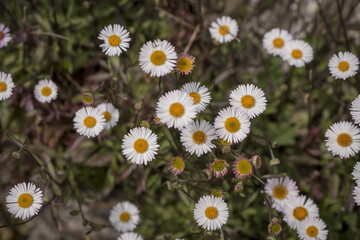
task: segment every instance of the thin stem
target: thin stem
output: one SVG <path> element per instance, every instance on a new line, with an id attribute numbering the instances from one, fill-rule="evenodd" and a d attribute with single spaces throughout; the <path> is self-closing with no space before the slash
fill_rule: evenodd
<path id="1" fill-rule="evenodd" d="M 346 26 L 345 22 L 343 18 L 342 11 L 340 3 L 340 0 L 336 0 L 338 10 L 340 21 L 342 27 L 343 33 L 345 39 L 345 43 L 348 51 L 350 51 L 350 44 L 347 34 Z"/>
<path id="2" fill-rule="evenodd" d="M 330 37 L 335 44 L 337 44 L 337 41 L 332 31 L 331 32 L 331 28 L 328 22 L 327 21 L 321 5 L 319 1 L 320 0 L 316 0 L 317 4 L 319 8 L 319 12 L 322 19 L 325 25 L 327 32 L 330 36 Z"/>
<path id="3" fill-rule="evenodd" d="M 196 25 L 195 29 L 192 34 L 186 47 L 185 48 L 184 53 L 186 54 L 189 50 L 193 43 L 200 29 L 200 25 L 198 25 L 200 24 Z"/>

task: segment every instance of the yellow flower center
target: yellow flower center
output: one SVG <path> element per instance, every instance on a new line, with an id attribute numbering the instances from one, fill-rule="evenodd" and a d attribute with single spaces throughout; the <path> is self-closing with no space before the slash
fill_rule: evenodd
<path id="1" fill-rule="evenodd" d="M 175 157 L 172 162 L 173 163 L 173 167 L 177 170 L 182 170 L 184 167 L 184 162 L 181 158 L 177 157 Z"/>
<path id="2" fill-rule="evenodd" d="M 144 139 L 140 138 L 141 139 L 137 139 L 134 144 L 134 149 L 139 153 L 143 153 L 147 150 L 149 145 L 148 146 L 148 142 Z"/>
<path id="3" fill-rule="evenodd" d="M 32 205 L 33 201 L 33 199 L 32 195 L 31 195 L 27 193 L 24 193 L 20 195 L 18 199 L 18 203 L 21 208 L 28 208 Z"/>
<path id="4" fill-rule="evenodd" d="M 350 66 L 348 62 L 345 61 L 341 61 L 338 66 L 339 70 L 343 72 L 344 72 L 348 70 Z"/>
<path id="5" fill-rule="evenodd" d="M 282 48 L 284 46 L 284 42 L 281 38 L 277 38 L 273 40 L 273 46 L 276 48 Z"/>
<path id="6" fill-rule="evenodd" d="M 237 132 L 240 129 L 241 125 L 239 121 L 236 117 L 229 117 L 225 122 L 225 128 L 228 132 L 233 133 Z"/>
<path id="7" fill-rule="evenodd" d="M 222 195 L 220 191 L 218 190 L 214 190 L 214 192 L 213 190 L 211 194 L 216 197 L 221 197 Z"/>
<path id="8" fill-rule="evenodd" d="M 316 237 L 318 235 L 318 231 L 317 227 L 313 226 L 309 226 L 307 229 L 307 234 L 311 237 Z"/>
<path id="9" fill-rule="evenodd" d="M 337 143 L 341 146 L 343 147 L 347 147 L 351 145 L 353 141 L 352 137 L 347 133 L 342 133 L 338 135 L 337 139 Z"/>
<path id="10" fill-rule="evenodd" d="M 174 103 L 170 105 L 170 110 L 169 108 L 170 114 L 174 117 L 178 118 L 182 116 L 183 116 L 183 115 L 185 111 L 185 110 L 182 104 L 178 102 L 176 103 Z"/>
<path id="11" fill-rule="evenodd" d="M 106 112 L 103 112 L 104 117 L 107 123 L 108 122 L 111 120 L 111 115 L 108 111 L 104 111 Z"/>
<path id="12" fill-rule="evenodd" d="M 196 92 L 192 92 L 188 94 L 190 95 L 189 96 L 193 98 L 193 100 L 194 104 L 195 104 L 199 103 L 201 98 L 199 94 Z"/>
<path id="13" fill-rule="evenodd" d="M 94 117 L 90 116 L 89 116 L 85 118 L 84 121 L 85 126 L 89 128 L 93 128 L 94 127 L 96 123 L 96 119 Z"/>
<path id="14" fill-rule="evenodd" d="M 119 45 L 121 41 L 120 37 L 116 35 L 113 35 L 109 37 L 109 44 L 114 47 L 118 46 Z"/>
<path id="15" fill-rule="evenodd" d="M 303 54 L 301 50 L 297 49 L 294 49 L 291 54 L 293 58 L 298 59 L 300 59 L 301 58 Z"/>
<path id="16" fill-rule="evenodd" d="M 273 190 L 273 195 L 276 199 L 280 199 L 280 200 L 284 199 L 287 195 L 287 189 L 282 185 L 277 185 L 279 186 L 275 186 Z"/>
<path id="17" fill-rule="evenodd" d="M 0 82 L 0 92 L 5 92 L 7 89 L 7 84 L 4 82 Z"/>
<path id="18" fill-rule="evenodd" d="M 229 27 L 226 25 L 221 25 L 223 26 L 219 27 L 219 33 L 223 36 L 227 35 L 229 31 Z"/>
<path id="19" fill-rule="evenodd" d="M 123 212 L 120 216 L 120 220 L 123 222 L 128 222 L 130 219 L 130 214 L 127 212 Z"/>
<path id="20" fill-rule="evenodd" d="M 222 145 L 226 146 L 230 145 L 230 142 L 229 142 L 225 140 L 220 138 L 219 140 Z"/>
<path id="21" fill-rule="evenodd" d="M 0 32 L 0 39 L 1 41 L 4 37 L 4 33 L 2 32 Z"/>
<path id="22" fill-rule="evenodd" d="M 239 173 L 243 175 L 247 175 L 251 173 L 252 169 L 252 167 L 250 163 L 245 159 L 241 159 L 237 164 L 237 168 Z"/>
<path id="23" fill-rule="evenodd" d="M 188 58 L 186 57 L 182 57 L 184 58 L 179 59 L 177 63 L 177 68 L 182 72 L 187 72 L 191 69 L 192 65 L 192 61 Z"/>
<path id="24" fill-rule="evenodd" d="M 201 131 L 197 131 L 193 133 L 192 137 L 193 141 L 197 144 L 203 144 L 205 142 L 207 138 L 205 133 Z"/>
<path id="25" fill-rule="evenodd" d="M 51 96 L 52 91 L 53 90 L 49 87 L 46 86 L 42 88 L 41 93 L 43 96 L 48 97 L 50 94 Z"/>
<path id="26" fill-rule="evenodd" d="M 308 214 L 307 210 L 303 207 L 298 207 L 293 210 L 293 215 L 297 220 L 301 221 L 305 219 L 308 215 Z"/>
<path id="27" fill-rule="evenodd" d="M 276 223 L 273 223 L 270 227 L 270 232 L 273 234 L 278 234 L 281 228 L 280 224 Z"/>
<path id="28" fill-rule="evenodd" d="M 163 65 L 164 64 L 166 60 L 166 56 L 164 52 L 159 50 L 155 51 L 154 51 L 151 55 L 150 59 L 153 64 L 157 66 Z"/>
<path id="29" fill-rule="evenodd" d="M 243 107 L 249 109 L 253 107 L 254 107 L 255 103 L 255 98 L 253 96 L 249 95 L 244 95 L 241 99 L 241 103 Z"/>
<path id="30" fill-rule="evenodd" d="M 206 217 L 210 219 L 215 219 L 218 215 L 218 211 L 215 207 L 211 206 L 211 207 L 206 208 L 205 213 Z"/>
<path id="31" fill-rule="evenodd" d="M 224 161 L 220 160 L 216 160 L 213 166 L 212 167 L 213 170 L 217 172 L 221 172 L 226 166 Z"/>

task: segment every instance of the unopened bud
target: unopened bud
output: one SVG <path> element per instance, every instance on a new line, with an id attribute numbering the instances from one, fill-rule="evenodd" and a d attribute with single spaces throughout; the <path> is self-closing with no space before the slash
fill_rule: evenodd
<path id="1" fill-rule="evenodd" d="M 240 181 L 235 185 L 234 190 L 234 192 L 237 193 L 241 193 L 242 192 L 244 188 L 243 183 L 244 182 Z"/>
<path id="2" fill-rule="evenodd" d="M 140 101 L 135 104 L 135 108 L 136 110 L 140 110 L 142 107 L 142 101 Z"/>
<path id="3" fill-rule="evenodd" d="M 166 184 L 169 191 L 173 189 L 173 187 L 170 181 L 167 181 Z"/>
<path id="4" fill-rule="evenodd" d="M 279 219 L 275 217 L 274 216 L 271 220 L 271 223 L 278 223 Z"/>
<path id="5" fill-rule="evenodd" d="M 259 155 L 255 155 L 250 158 L 252 159 L 250 159 L 253 165 L 256 169 L 259 169 L 260 168 L 262 164 L 262 160 L 260 156 Z"/>
<path id="6" fill-rule="evenodd" d="M 278 143 L 279 142 L 276 141 L 272 142 L 272 148 L 276 148 Z"/>
<path id="7" fill-rule="evenodd" d="M 144 121 L 141 121 L 140 125 L 141 127 L 150 128 L 150 126 L 148 122 L 143 120 Z"/>
<path id="8" fill-rule="evenodd" d="M 273 158 L 270 162 L 270 165 L 273 166 L 278 165 L 280 162 L 281 161 L 277 158 Z"/>
<path id="9" fill-rule="evenodd" d="M 231 147 L 229 146 L 224 146 L 222 149 L 222 153 L 225 154 L 227 154 L 231 152 Z"/>
<path id="10" fill-rule="evenodd" d="M 14 151 L 16 152 L 12 152 L 12 157 L 16 159 L 20 159 L 21 157 L 21 153 L 18 151 Z"/>
<path id="11" fill-rule="evenodd" d="M 268 226 L 268 232 L 273 235 L 279 235 L 281 233 L 282 229 L 281 225 L 277 222 L 273 223 L 275 222 L 271 222 Z"/>
<path id="12" fill-rule="evenodd" d="M 85 106 L 89 106 L 89 105 L 93 104 L 93 98 L 91 93 L 83 93 L 82 96 L 81 100 L 82 102 Z"/>

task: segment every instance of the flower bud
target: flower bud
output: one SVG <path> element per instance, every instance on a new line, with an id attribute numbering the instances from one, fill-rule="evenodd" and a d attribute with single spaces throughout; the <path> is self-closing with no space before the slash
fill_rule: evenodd
<path id="1" fill-rule="evenodd" d="M 141 121 L 140 125 L 141 127 L 150 128 L 150 126 L 148 122 L 143 120 L 144 121 Z"/>
<path id="2" fill-rule="evenodd" d="M 222 151 L 223 154 L 227 154 L 231 152 L 231 147 L 229 146 L 223 146 Z"/>
<path id="3" fill-rule="evenodd" d="M 281 223 L 275 222 L 271 222 L 268 226 L 268 232 L 273 235 L 279 235 L 281 233 L 282 229 L 281 225 L 279 224 Z"/>
<path id="4" fill-rule="evenodd" d="M 244 188 L 243 183 L 244 182 L 240 181 L 235 185 L 234 190 L 234 192 L 237 193 L 241 193 L 242 192 Z"/>
<path id="5" fill-rule="evenodd" d="M 260 168 L 262 164 L 262 160 L 260 156 L 259 155 L 256 155 L 252 156 L 250 160 L 255 168 L 258 169 Z"/>
<path id="6" fill-rule="evenodd" d="M 143 105 L 142 101 L 140 101 L 135 104 L 135 108 L 136 110 L 140 110 L 142 107 L 142 103 Z"/>
<path id="7" fill-rule="evenodd" d="M 93 104 L 93 97 L 91 93 L 83 93 L 82 96 L 81 100 L 82 102 L 85 106 L 89 106 L 89 105 Z"/>
<path id="8" fill-rule="evenodd" d="M 269 236 L 265 239 L 268 240 L 275 240 L 277 239 L 273 236 Z"/>
<path id="9" fill-rule="evenodd" d="M 270 165 L 273 166 L 280 164 L 280 160 L 278 158 L 274 158 L 270 161 Z"/>
<path id="10" fill-rule="evenodd" d="M 16 152 L 12 152 L 12 157 L 16 159 L 20 159 L 21 157 L 21 153 L 18 151 L 14 151 Z"/>

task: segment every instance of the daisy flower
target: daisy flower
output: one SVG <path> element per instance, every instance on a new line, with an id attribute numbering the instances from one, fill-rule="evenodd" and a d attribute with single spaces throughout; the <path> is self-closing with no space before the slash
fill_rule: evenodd
<path id="1" fill-rule="evenodd" d="M 131 39 L 129 36 L 129 32 L 122 26 L 118 24 L 113 24 L 115 25 L 109 25 L 103 29 L 101 31 L 98 37 L 98 39 L 105 41 L 104 42 L 104 43 L 100 45 L 100 46 L 105 54 L 109 56 L 116 56 L 114 55 L 120 56 L 120 55 L 123 51 L 126 52 L 129 47 L 129 43 Z"/>
<path id="2" fill-rule="evenodd" d="M 359 152 L 360 148 L 360 129 L 350 122 L 341 121 L 343 122 L 334 123 L 326 132 L 324 137 L 328 138 L 325 140 L 328 151 L 332 152 L 334 156 L 338 155 L 342 158 L 347 158 L 353 156 Z"/>
<path id="3" fill-rule="evenodd" d="M 237 143 L 242 141 L 246 138 L 250 131 L 250 122 L 247 114 L 242 111 L 238 108 L 233 107 L 229 107 L 221 110 L 218 115 L 215 119 L 214 126 L 216 129 L 216 133 L 218 137 L 232 144 Z"/>
<path id="4" fill-rule="evenodd" d="M 159 146 L 157 143 L 157 135 L 147 128 L 143 127 L 138 127 L 130 130 L 130 132 L 124 136 L 122 143 L 122 147 L 123 151 L 122 152 L 126 157 L 126 159 L 131 160 L 132 163 L 138 164 L 142 164 L 147 165 L 148 162 L 152 161 L 157 153 Z"/>
<path id="5" fill-rule="evenodd" d="M 127 233 L 123 233 L 120 237 L 119 236 L 117 240 L 143 240 L 142 236 L 138 235 L 137 233 L 129 232 Z"/>
<path id="6" fill-rule="evenodd" d="M 294 229 L 298 229 L 300 223 L 306 219 L 308 218 L 317 217 L 319 216 L 319 210 L 316 204 L 310 199 L 306 199 L 306 196 L 301 195 L 290 199 L 286 202 L 286 203 L 284 207 L 284 212 L 285 216 L 284 219 L 288 224 L 290 228 Z"/>
<path id="7" fill-rule="evenodd" d="M 93 104 L 94 101 L 93 97 L 91 93 L 83 93 L 82 96 L 81 101 L 85 106 L 89 106 Z"/>
<path id="8" fill-rule="evenodd" d="M 226 223 L 229 215 L 228 207 L 226 203 L 222 198 L 216 197 L 209 195 L 200 198 L 200 200 L 196 203 L 194 211 L 194 217 L 198 225 L 207 230 L 211 231 L 219 229 Z"/>
<path id="9" fill-rule="evenodd" d="M 188 153 L 193 154 L 195 153 L 198 157 L 211 151 L 211 148 L 213 148 L 216 146 L 210 142 L 217 138 L 214 127 L 208 122 L 204 120 L 199 121 L 194 121 L 186 126 L 181 131 L 181 135 L 180 140 Z"/>
<path id="10" fill-rule="evenodd" d="M 244 178 L 248 176 L 251 176 L 253 171 L 253 168 L 251 164 L 248 159 L 241 157 L 239 157 L 233 164 L 233 171 L 235 175 L 236 178 Z"/>
<path id="11" fill-rule="evenodd" d="M 306 42 L 301 40 L 291 40 L 293 41 L 289 41 L 284 50 L 282 56 L 284 60 L 288 62 L 289 65 L 297 67 L 304 67 L 306 63 L 308 63 L 312 61 L 313 57 L 313 50 L 311 46 Z"/>
<path id="12" fill-rule="evenodd" d="M 105 120 L 104 116 L 99 110 L 99 109 L 92 107 L 83 107 L 76 112 L 73 120 L 74 122 L 74 127 L 79 134 L 88 137 L 88 138 L 97 136 L 99 135 L 101 131 L 103 131 L 105 124 Z"/>
<path id="13" fill-rule="evenodd" d="M 352 102 L 350 110 L 350 113 L 353 119 L 356 124 L 360 124 L 360 95 L 358 95 L 358 97 L 354 100 Z"/>
<path id="14" fill-rule="evenodd" d="M 245 85 L 243 83 L 243 85 L 239 85 L 235 90 L 231 91 L 230 96 L 230 104 L 234 107 L 238 107 L 248 115 L 251 120 L 253 118 L 265 111 L 266 107 L 267 100 L 266 100 L 264 92 L 259 88 L 253 84 L 249 84 Z"/>
<path id="15" fill-rule="evenodd" d="M 193 100 L 193 104 L 196 106 L 196 110 L 198 113 L 204 110 L 209 104 L 211 99 L 210 92 L 209 92 L 207 87 L 205 86 L 200 86 L 200 82 L 189 82 L 184 85 L 181 90 L 182 90 L 188 94 Z"/>
<path id="16" fill-rule="evenodd" d="M 347 78 L 355 76 L 359 67 L 359 61 L 358 59 L 353 53 L 349 52 L 339 52 L 338 54 L 334 54 L 330 60 L 329 63 L 329 69 L 332 76 L 336 79 L 341 79 L 346 80 Z"/>
<path id="17" fill-rule="evenodd" d="M 359 206 L 360 206 L 360 188 L 357 184 L 354 188 L 353 192 L 354 198 L 355 203 Z"/>
<path id="18" fill-rule="evenodd" d="M 219 176 L 224 176 L 226 175 L 228 171 L 227 168 L 229 165 L 225 160 L 217 159 L 208 167 L 214 172 L 214 176 L 217 178 L 221 177 Z"/>
<path id="19" fill-rule="evenodd" d="M 112 127 L 116 126 L 117 123 L 119 119 L 119 113 L 118 109 L 115 108 L 113 104 L 109 103 L 103 103 L 97 106 L 97 107 L 102 114 L 104 115 L 105 121 L 105 129 L 109 129 Z"/>
<path id="20" fill-rule="evenodd" d="M 300 223 L 298 230 L 297 228 L 298 235 L 301 240 L 327 240 L 328 230 L 326 230 L 326 226 L 322 219 L 316 218 L 308 218 L 306 219 Z"/>
<path id="21" fill-rule="evenodd" d="M 177 175 L 181 174 L 184 170 L 185 166 L 185 163 L 182 158 L 177 156 L 178 157 L 172 157 L 168 163 L 168 170 L 172 172 L 173 174 Z"/>
<path id="22" fill-rule="evenodd" d="M 181 74 L 187 75 L 191 73 L 191 72 L 195 66 L 194 63 L 196 58 L 188 54 L 182 53 L 178 56 L 176 67 L 175 70 Z"/>
<path id="23" fill-rule="evenodd" d="M 286 203 L 288 200 L 298 196 L 299 191 L 295 181 L 286 176 L 287 177 L 277 178 L 268 178 L 266 183 L 265 186 L 265 192 L 270 196 L 271 196 L 273 202 L 273 206 L 277 211 L 282 212 Z"/>
<path id="24" fill-rule="evenodd" d="M 52 80 L 44 79 L 45 80 L 40 80 L 36 85 L 34 89 L 34 95 L 37 101 L 41 102 L 42 103 L 49 103 L 57 98 L 58 91 L 58 87 L 57 86 Z"/>
<path id="25" fill-rule="evenodd" d="M 8 211 L 16 218 L 20 218 L 24 220 L 38 214 L 43 202 L 42 199 L 43 194 L 40 188 L 38 188 L 32 183 L 27 183 L 23 182 L 25 183 L 20 183 L 11 188 L 10 192 L 6 199 Z"/>
<path id="26" fill-rule="evenodd" d="M 2 48 L 6 46 L 7 46 L 8 42 L 12 39 L 11 38 L 9 31 L 10 31 L 9 28 L 4 25 L 5 24 L 0 24 L 0 48 Z"/>
<path id="27" fill-rule="evenodd" d="M 358 184 L 360 184 L 360 162 L 357 162 L 354 167 L 353 170 L 352 174 L 353 178 L 357 183 Z"/>
<path id="28" fill-rule="evenodd" d="M 224 191 L 222 190 L 213 190 L 211 193 L 211 195 L 215 196 L 213 197 L 218 197 L 224 199 L 225 198 L 224 193 Z"/>
<path id="29" fill-rule="evenodd" d="M 120 202 L 111 209 L 110 213 L 109 220 L 115 229 L 120 232 L 124 232 L 133 231 L 136 227 L 138 224 L 140 219 L 139 215 L 139 211 L 137 207 L 133 204 L 127 201 L 123 201 L 125 202 Z"/>
<path id="30" fill-rule="evenodd" d="M 276 28 L 275 28 L 266 33 L 265 34 L 263 40 L 263 45 L 267 52 L 273 56 L 282 55 L 286 45 L 288 44 L 288 42 L 292 40 L 292 35 L 287 31 L 282 29 Z"/>
<path id="31" fill-rule="evenodd" d="M 216 21 L 212 22 L 209 31 L 211 35 L 212 39 L 213 39 L 220 43 L 224 43 L 232 41 L 234 38 L 238 33 L 238 26 L 237 22 L 233 19 L 227 16 L 224 16 L 220 18 L 215 19 L 217 20 Z"/>
<path id="32" fill-rule="evenodd" d="M 12 90 L 15 86 L 13 82 L 12 77 L 11 75 L 3 72 L 0 72 L 0 101 L 8 99 L 12 94 Z"/>
<path id="33" fill-rule="evenodd" d="M 281 225 L 277 222 L 271 222 L 268 226 L 268 231 L 270 234 L 278 236 L 282 231 L 282 229 Z"/>
<path id="34" fill-rule="evenodd" d="M 171 72 L 176 65 L 177 55 L 174 47 L 168 41 L 164 40 L 163 41 L 159 40 L 155 40 L 154 42 L 149 41 L 142 46 L 140 52 L 139 60 L 140 66 L 144 72 L 152 77 L 157 76 L 155 77 L 160 77 L 165 75 Z"/>
<path id="35" fill-rule="evenodd" d="M 166 124 L 168 128 L 173 127 L 180 129 L 186 126 L 191 123 L 196 116 L 196 107 L 193 103 L 193 99 L 182 91 L 178 90 L 174 90 L 166 93 L 158 100 L 156 111 L 156 115 L 162 123 Z"/>

